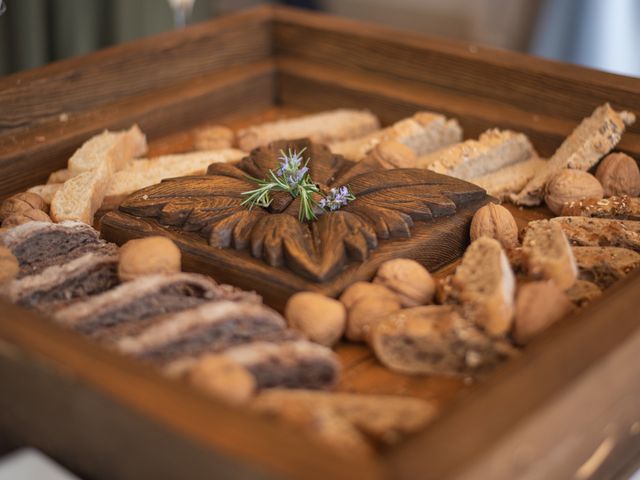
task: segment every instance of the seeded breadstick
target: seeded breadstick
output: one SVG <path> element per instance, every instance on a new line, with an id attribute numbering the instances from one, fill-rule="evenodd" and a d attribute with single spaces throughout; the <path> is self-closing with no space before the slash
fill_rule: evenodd
<path id="1" fill-rule="evenodd" d="M 242 129 L 237 132 L 237 139 L 239 147 L 245 151 L 249 151 L 257 147 L 266 145 L 277 140 L 291 140 L 305 137 L 316 143 L 331 143 L 364 136 L 379 128 L 378 118 L 366 110 L 338 109 L 300 117 L 270 122 Z"/>
<path id="2" fill-rule="evenodd" d="M 506 130 L 502 131 L 496 129 L 492 129 L 481 134 L 478 140 L 470 140 L 450 146 L 427 155 L 419 157 L 418 166 L 443 174 L 466 180 L 472 179 L 500 169 L 509 165 L 520 163 L 538 156 L 526 135 Z"/>
<path id="3" fill-rule="evenodd" d="M 410 148 L 418 156 L 426 154 L 460 141 L 462 137 L 462 131 L 458 123 L 455 119 L 448 120 L 442 115 L 426 112 L 419 112 L 412 116 L 399 121 L 391 126 L 363 137 L 351 140 L 329 144 L 331 151 L 342 155 L 347 159 L 355 161 L 362 160 L 371 149 L 383 140 L 393 140 Z"/>
<path id="4" fill-rule="evenodd" d="M 541 203 L 544 193 L 544 188 L 548 180 L 561 170 L 567 168 L 587 170 L 593 166 L 619 142 L 626 127 L 634 123 L 635 117 L 632 113 L 625 111 L 615 112 L 608 103 L 595 109 L 591 116 L 583 120 L 573 132 L 569 135 L 547 163 L 547 168 L 539 171 L 528 183 L 519 194 L 512 196 L 513 201 L 520 205 L 537 205 Z"/>

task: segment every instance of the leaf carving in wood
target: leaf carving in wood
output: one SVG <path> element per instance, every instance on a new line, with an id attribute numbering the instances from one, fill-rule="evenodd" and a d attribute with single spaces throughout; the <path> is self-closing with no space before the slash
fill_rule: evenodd
<path id="1" fill-rule="evenodd" d="M 435 218 L 454 214 L 459 207 L 482 200 L 486 195 L 484 190 L 472 184 L 422 169 L 400 169 L 386 170 L 378 164 L 364 161 L 356 164 L 331 153 L 327 147 L 302 140 L 275 142 L 269 146 L 256 149 L 237 164 L 212 164 L 204 176 L 173 178 L 134 193 L 121 204 L 120 210 L 131 215 L 153 219 L 168 228 L 198 233 L 214 248 L 243 250 L 274 267 L 282 267 L 317 282 L 328 281 L 339 273 L 351 262 L 363 262 L 378 246 L 379 242 L 393 238 L 409 237 L 416 222 L 427 222 Z M 324 192 L 333 187 L 348 184 L 357 198 L 339 211 L 322 213 L 316 222 L 302 223 L 297 219 L 298 209 L 294 199 L 287 194 L 275 195 L 272 205 L 267 209 L 257 207 L 250 210 L 241 204 L 245 197 L 241 194 L 256 187 L 247 177 L 266 178 L 269 169 L 277 170 L 279 150 L 289 148 L 300 150 L 305 147 L 311 176 Z"/>

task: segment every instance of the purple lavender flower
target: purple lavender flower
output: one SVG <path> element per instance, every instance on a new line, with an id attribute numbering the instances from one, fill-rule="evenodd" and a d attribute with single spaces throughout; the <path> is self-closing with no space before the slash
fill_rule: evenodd
<path id="1" fill-rule="evenodd" d="M 353 194 L 347 186 L 341 186 L 332 188 L 327 196 L 321 199 L 319 203 L 320 207 L 332 211 L 338 210 L 342 207 L 347 205 L 349 201 L 355 200 L 355 196 Z"/>
<path id="2" fill-rule="evenodd" d="M 285 180 L 290 187 L 295 188 L 302 182 L 308 172 L 308 167 L 302 164 L 303 159 L 302 155 L 305 149 L 303 149 L 299 152 L 289 149 L 288 154 L 281 150 L 279 159 L 281 160 L 280 165 L 275 174 L 280 178 Z"/>

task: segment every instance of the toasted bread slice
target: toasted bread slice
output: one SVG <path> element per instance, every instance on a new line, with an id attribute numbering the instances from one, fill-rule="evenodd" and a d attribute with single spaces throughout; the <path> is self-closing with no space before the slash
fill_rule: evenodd
<path id="1" fill-rule="evenodd" d="M 276 140 L 291 140 L 301 138 L 308 138 L 315 143 L 330 143 L 363 136 L 379 128 L 379 122 L 376 116 L 365 110 L 339 109 L 310 115 L 260 124 L 239 130 L 237 134 L 238 147 L 245 151 L 249 151 L 257 147 L 266 145 Z"/>
<path id="2" fill-rule="evenodd" d="M 579 272 L 579 278 L 594 283 L 604 290 L 640 266 L 640 254 L 628 249 L 616 247 L 580 247 L 573 247 L 573 253 L 575 257 Z"/>
<path id="3" fill-rule="evenodd" d="M 564 206 L 561 213 L 565 216 L 580 216 L 596 218 L 607 218 L 612 219 L 640 221 L 640 198 L 634 198 L 626 196 L 616 196 L 598 200 L 596 199 L 588 199 L 569 203 Z"/>
<path id="4" fill-rule="evenodd" d="M 466 251 L 461 262 L 451 280 L 452 298 L 461 305 L 463 316 L 482 328 L 490 335 L 503 335 L 508 332 L 512 324 L 514 308 L 515 279 L 506 255 L 500 243 L 496 240 L 486 237 L 481 237 L 472 243 Z"/>
<path id="5" fill-rule="evenodd" d="M 67 168 L 55 171 L 50 174 L 47 180 L 47 184 L 58 184 L 63 183 L 82 172 L 78 171 L 72 171 Z"/>
<path id="6" fill-rule="evenodd" d="M 123 169 L 131 159 L 141 156 L 147 151 L 146 137 L 136 124 L 128 130 L 115 132 L 106 131 L 89 139 L 77 150 L 69 160 L 68 167 L 70 174 L 93 170 L 106 161 L 111 162 L 111 168 L 115 171 Z"/>
<path id="7" fill-rule="evenodd" d="M 587 170 L 594 166 L 601 158 L 617 145 L 626 127 L 635 122 L 635 114 L 625 111 L 617 112 L 607 103 L 596 108 L 590 117 L 584 119 L 565 140 L 548 162 L 545 169 L 539 171 L 517 195 L 512 196 L 512 200 L 518 205 L 537 205 L 541 203 L 547 181 L 559 171 L 566 168 Z"/>
<path id="8" fill-rule="evenodd" d="M 526 184 L 536 173 L 540 169 L 544 168 L 547 160 L 537 157 L 533 157 L 528 160 L 504 167 L 484 175 L 472 179 L 471 182 L 485 189 L 489 195 L 501 199 L 505 199 L 520 191 Z"/>
<path id="9" fill-rule="evenodd" d="M 610 246 L 626 248 L 640 252 L 640 221 L 628 221 L 609 219 L 594 218 L 575 216 L 568 216 L 566 217 L 558 217 L 551 219 L 551 222 L 559 224 L 571 244 L 575 246 Z"/>
<path id="10" fill-rule="evenodd" d="M 53 183 L 49 184 L 43 185 L 38 185 L 30 188 L 26 191 L 35 193 L 39 195 L 45 202 L 50 205 L 55 194 L 62 186 L 62 183 Z"/>
<path id="11" fill-rule="evenodd" d="M 217 163 L 233 162 L 241 159 L 246 153 L 236 149 L 223 149 L 219 150 L 202 151 L 183 154 L 169 155 L 146 159 L 134 160 L 125 169 L 115 173 L 108 188 L 101 209 L 106 210 L 115 208 L 130 194 L 145 187 L 159 183 L 164 179 L 169 178 L 192 175 L 202 175 L 206 173 L 207 168 L 210 164 Z"/>
<path id="12" fill-rule="evenodd" d="M 538 156 L 526 135 L 506 130 L 491 129 L 481 134 L 478 140 L 470 140 L 450 146 L 432 153 L 419 157 L 417 166 L 465 180 L 470 180 L 498 170 L 503 167 L 523 162 Z"/>
<path id="13" fill-rule="evenodd" d="M 545 279 L 554 280 L 557 286 L 564 290 L 569 289 L 575 282 L 577 278 L 577 268 L 574 256 L 566 236 L 559 224 L 547 220 L 529 221 L 523 240 L 522 252 L 525 258 L 524 262 L 529 275 L 537 279 Z"/>
<path id="14" fill-rule="evenodd" d="M 460 141 L 462 137 L 462 130 L 455 119 L 447 119 L 442 115 L 429 112 L 419 112 L 411 117 L 403 119 L 384 129 L 369 134 L 363 137 L 345 141 L 333 143 L 329 145 L 331 152 L 342 155 L 349 160 L 358 161 L 364 159 L 370 150 L 381 142 L 388 140 L 396 141 L 410 148 L 416 155 L 421 156 Z"/>

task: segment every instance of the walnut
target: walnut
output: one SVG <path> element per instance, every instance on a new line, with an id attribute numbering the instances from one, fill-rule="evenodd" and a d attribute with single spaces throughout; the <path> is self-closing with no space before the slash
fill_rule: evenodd
<path id="1" fill-rule="evenodd" d="M 347 309 L 347 319 L 346 336 L 349 340 L 356 341 L 363 341 L 367 339 L 372 326 L 386 315 L 400 309 L 401 305 L 400 301 L 396 295 L 390 290 L 382 285 L 365 282 L 356 282 L 346 289 L 341 296 L 340 300 Z"/>
<path id="2" fill-rule="evenodd" d="M 512 336 L 518 344 L 526 344 L 533 338 L 551 325 L 573 311 L 574 307 L 572 303 L 563 291 L 551 280 L 537 281 L 524 284 L 518 290 L 516 297 L 515 317 Z"/>
<path id="3" fill-rule="evenodd" d="M 560 215 L 565 204 L 585 200 L 599 200 L 603 198 L 604 192 L 602 186 L 598 180 L 592 175 L 584 171 L 571 169 L 563 169 L 548 182 L 545 189 L 545 202 L 551 211 L 556 215 Z"/>
<path id="4" fill-rule="evenodd" d="M 15 278 L 19 272 L 20 269 L 18 261 L 11 251 L 7 247 L 0 246 L 0 284 L 7 282 Z"/>
<path id="5" fill-rule="evenodd" d="M 385 168 L 389 169 L 398 168 L 415 168 L 417 164 L 417 157 L 413 150 L 403 144 L 393 140 L 384 140 L 376 145 L 368 154 L 367 156 L 375 160 Z"/>
<path id="6" fill-rule="evenodd" d="M 22 213 L 28 210 L 36 209 L 37 210 L 48 211 L 48 207 L 45 201 L 38 195 L 32 192 L 22 192 L 6 199 L 0 207 L 0 222 L 3 222 L 9 216 Z"/>
<path id="7" fill-rule="evenodd" d="M 122 281 L 128 281 L 146 275 L 164 273 L 173 273 L 180 272 L 181 268 L 181 254 L 179 249 L 170 239 L 160 236 L 153 236 L 140 239 L 131 240 L 124 244 L 120 250 L 120 255 L 118 269 L 118 275 Z"/>
<path id="8" fill-rule="evenodd" d="M 402 307 L 413 307 L 432 303 L 435 291 L 435 281 L 428 271 L 416 261 L 409 259 L 395 259 L 384 262 L 379 268 L 373 282 L 384 286 L 397 295 Z"/>
<path id="9" fill-rule="evenodd" d="M 256 390 L 255 378 L 247 369 L 221 355 L 208 354 L 199 359 L 186 375 L 188 382 L 195 387 L 210 395 L 233 405 L 241 405 L 247 403 L 253 396 Z"/>
<path id="10" fill-rule="evenodd" d="M 333 346 L 344 334 L 346 323 L 346 310 L 342 303 L 334 299 L 315 292 L 299 292 L 290 297 L 286 305 L 284 313 L 290 327 L 300 331 L 312 341 L 329 347 Z"/>
<path id="11" fill-rule="evenodd" d="M 30 209 L 18 214 L 14 214 L 6 217 L 2 223 L 2 227 L 11 228 L 33 221 L 52 222 L 52 221 L 48 214 L 41 210 L 34 209 Z"/>
<path id="12" fill-rule="evenodd" d="M 635 197 L 640 196 L 640 170 L 635 160 L 631 157 L 623 153 L 613 153 L 608 155 L 600 162 L 595 175 L 602 185 L 605 197 L 627 195 Z"/>
<path id="13" fill-rule="evenodd" d="M 499 241 L 507 251 L 518 246 L 518 226 L 512 214 L 504 207 L 494 203 L 490 203 L 477 210 L 472 219 L 470 230 L 470 237 L 472 242 L 481 237 L 485 236 Z"/>

